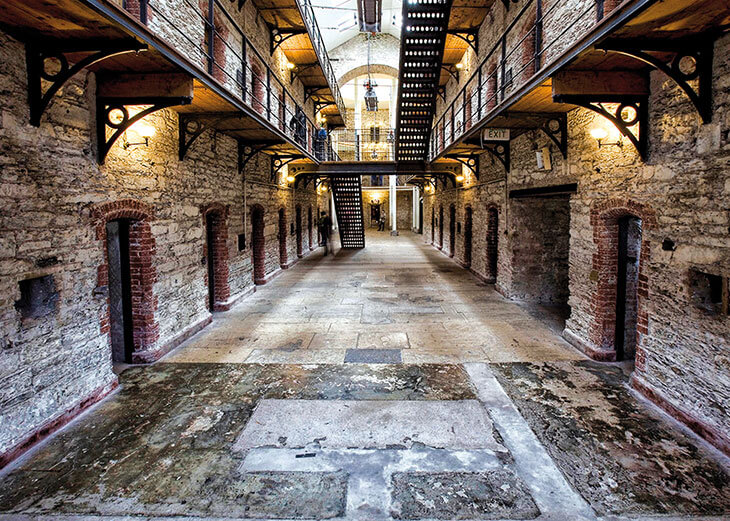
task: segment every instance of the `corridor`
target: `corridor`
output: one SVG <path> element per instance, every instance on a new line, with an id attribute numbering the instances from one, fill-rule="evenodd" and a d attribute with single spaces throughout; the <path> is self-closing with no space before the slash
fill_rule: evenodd
<path id="1" fill-rule="evenodd" d="M 366 248 L 323 257 L 318 249 L 227 312 L 216 313 L 212 324 L 154 365 L 120 368 L 120 389 L 0 473 L 0 519 L 208 519 L 542 519 L 546 520 L 643 519 L 660 515 L 678 519 L 726 519 L 730 512 L 730 467 L 725 457 L 629 390 L 630 365 L 591 362 L 560 338 L 563 311 L 510 302 L 414 234 L 404 233 L 397 237 L 370 232 Z"/>

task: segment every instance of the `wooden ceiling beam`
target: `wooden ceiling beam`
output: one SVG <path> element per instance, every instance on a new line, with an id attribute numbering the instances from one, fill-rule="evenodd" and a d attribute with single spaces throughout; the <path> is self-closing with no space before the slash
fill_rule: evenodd
<path id="1" fill-rule="evenodd" d="M 628 71 L 561 71 L 552 77 L 552 88 L 553 98 L 561 96 L 587 95 L 592 96 L 644 96 L 649 95 L 649 83 L 647 75 L 643 73 Z"/>
<path id="2" fill-rule="evenodd" d="M 130 73 L 118 74 L 101 74 L 98 79 L 97 86 L 97 95 L 104 98 L 165 98 L 169 97 L 186 98 L 193 98 L 193 77 L 183 73 L 146 73 L 138 74 Z"/>

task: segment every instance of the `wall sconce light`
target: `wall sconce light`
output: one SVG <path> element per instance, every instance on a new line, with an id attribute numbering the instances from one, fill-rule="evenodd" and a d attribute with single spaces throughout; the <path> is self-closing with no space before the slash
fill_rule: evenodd
<path id="1" fill-rule="evenodd" d="M 590 135 L 597 141 L 599 149 L 604 146 L 616 146 L 622 149 L 623 145 L 622 139 L 620 138 L 615 142 L 603 142 L 609 134 L 603 127 L 597 127 L 590 130 Z"/>
<path id="2" fill-rule="evenodd" d="M 293 70 L 296 66 L 294 63 L 287 61 L 286 62 L 286 68 L 289 70 Z"/>
<path id="3" fill-rule="evenodd" d="M 380 205 L 380 200 L 378 199 L 372 199 L 371 202 L 371 204 L 376 206 Z"/>
<path id="4" fill-rule="evenodd" d="M 155 135 L 156 129 L 151 125 L 143 121 L 139 121 L 134 125 L 130 128 L 145 141 L 137 142 L 130 142 L 126 140 L 126 131 L 124 135 L 123 147 L 125 150 L 133 146 L 149 146 L 149 139 Z"/>
<path id="5" fill-rule="evenodd" d="M 461 62 L 459 62 L 455 64 L 455 68 L 459 70 L 463 69 L 463 63 Z"/>
<path id="6" fill-rule="evenodd" d="M 463 182 L 464 180 L 464 175 L 462 174 L 457 174 L 455 178 L 457 182 Z"/>
<path id="7" fill-rule="evenodd" d="M 288 174 L 287 178 L 286 178 L 289 183 L 293 183 L 295 180 L 295 176 L 289 175 Z"/>
<path id="8" fill-rule="evenodd" d="M 427 187 L 426 185 L 425 191 L 428 193 L 433 193 L 433 186 L 429 185 Z"/>

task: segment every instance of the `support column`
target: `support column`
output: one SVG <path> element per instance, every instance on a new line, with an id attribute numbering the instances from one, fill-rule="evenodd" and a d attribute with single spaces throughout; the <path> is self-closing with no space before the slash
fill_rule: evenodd
<path id="1" fill-rule="evenodd" d="M 412 185 L 412 231 L 416 232 L 418 231 L 419 215 L 418 192 L 418 188 Z"/>
<path id="2" fill-rule="evenodd" d="M 397 224 L 397 209 L 396 202 L 397 192 L 396 188 L 397 176 L 395 175 L 389 175 L 389 203 L 390 211 L 391 231 L 391 235 L 396 236 L 398 235 Z"/>
<path id="3" fill-rule="evenodd" d="M 333 189 L 330 192 L 330 215 L 332 222 L 332 231 L 337 231 L 338 229 L 337 215 L 336 214 L 334 196 Z"/>

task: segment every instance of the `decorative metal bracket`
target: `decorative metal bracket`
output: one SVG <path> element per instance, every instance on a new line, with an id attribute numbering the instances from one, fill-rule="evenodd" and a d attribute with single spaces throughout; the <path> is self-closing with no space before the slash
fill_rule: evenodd
<path id="1" fill-rule="evenodd" d="M 165 108 L 181 105 L 189 105 L 192 101 L 192 97 L 175 97 L 173 98 L 97 98 L 97 132 L 98 154 L 99 163 L 103 163 L 111 147 L 124 132 L 137 122 L 152 113 Z M 129 115 L 129 106 L 149 106 L 133 116 Z M 122 118 L 118 121 L 112 121 L 111 116 L 112 111 L 119 111 Z M 106 139 L 107 127 L 114 131 L 109 139 Z"/>
<path id="2" fill-rule="evenodd" d="M 665 45 L 643 40 L 608 40 L 596 46 L 596 48 L 629 56 L 649 65 L 662 72 L 674 81 L 685 93 L 690 99 L 705 124 L 710 123 L 712 118 L 712 84 L 713 38 L 709 36 L 691 40 L 681 43 L 674 42 Z M 674 54 L 668 63 L 648 53 L 654 51 Z M 698 89 L 693 88 L 689 82 L 698 79 Z M 684 69 L 689 63 L 690 69 Z"/>
<path id="3" fill-rule="evenodd" d="M 317 61 L 312 63 L 296 65 L 295 69 L 290 71 L 290 84 L 294 83 L 294 80 L 298 78 L 300 74 L 307 70 L 317 66 L 320 64 Z"/>
<path id="4" fill-rule="evenodd" d="M 437 90 L 437 94 L 442 100 L 445 104 L 446 98 L 445 99 L 446 91 L 445 86 L 439 86 Z"/>
<path id="5" fill-rule="evenodd" d="M 554 101 L 561 103 L 570 103 L 594 111 L 612 122 L 621 133 L 634 145 L 642 160 L 646 160 L 648 145 L 648 96 L 605 96 L 599 97 L 583 95 L 561 95 L 554 97 Z M 604 103 L 613 103 L 618 105 L 612 113 L 605 107 Z"/>
<path id="6" fill-rule="evenodd" d="M 242 140 L 238 140 L 238 166 L 239 174 L 243 174 L 245 167 L 250 160 L 257 154 L 276 144 L 281 144 L 278 142 L 257 142 L 253 143 Z"/>
<path id="7" fill-rule="evenodd" d="M 272 183 L 276 180 L 276 176 L 281 170 L 285 166 L 293 161 L 307 158 L 303 155 L 291 154 L 274 154 L 271 161 L 271 168 L 270 179 Z"/>
<path id="8" fill-rule="evenodd" d="M 320 110 L 329 106 L 334 106 L 336 102 L 332 101 L 322 101 L 316 100 L 318 101 L 314 101 L 314 108 L 315 112 L 319 112 Z"/>
<path id="9" fill-rule="evenodd" d="M 506 172 L 510 172 L 511 165 L 510 152 L 510 141 L 494 143 L 484 143 L 483 149 L 488 152 L 492 156 L 500 161 L 504 167 Z"/>
<path id="10" fill-rule="evenodd" d="M 273 27 L 270 30 L 271 39 L 270 37 L 270 54 L 273 54 L 276 49 L 287 40 L 298 35 L 307 34 L 306 29 L 299 29 L 281 30 L 277 28 Z"/>
<path id="11" fill-rule="evenodd" d="M 30 123 L 34 126 L 40 126 L 41 117 L 53 97 L 66 82 L 83 69 L 111 57 L 132 52 L 139 52 L 147 49 L 147 45 L 134 40 L 116 43 L 91 42 L 79 47 L 55 46 L 49 43 L 44 48 L 30 42 L 26 46 L 26 57 L 28 80 L 28 92 L 30 111 Z M 67 54 L 77 53 L 88 52 L 92 53 L 72 65 L 68 61 Z M 56 72 L 49 72 L 47 68 L 47 60 L 57 60 L 60 69 Z M 43 80 L 52 84 L 43 92 Z"/>
<path id="12" fill-rule="evenodd" d="M 567 159 L 568 141 L 567 118 L 567 114 L 559 113 L 546 119 L 540 129 L 544 134 L 554 142 L 561 152 L 564 159 Z"/>
<path id="13" fill-rule="evenodd" d="M 329 88 L 325 86 L 308 86 L 310 87 L 304 86 L 304 92 L 305 96 L 304 99 L 304 103 L 305 103 L 319 93 L 319 91 L 325 90 Z"/>
<path id="14" fill-rule="evenodd" d="M 470 30 L 450 30 L 446 33 L 456 37 L 462 40 L 468 44 L 472 49 L 475 54 L 478 54 L 479 40 L 478 33 L 479 33 L 478 29 L 474 29 Z"/>
<path id="15" fill-rule="evenodd" d="M 182 161 L 195 140 L 203 134 L 207 130 L 215 127 L 223 121 L 235 119 L 240 119 L 241 115 L 238 113 L 224 113 L 222 114 L 205 114 L 201 115 L 193 114 L 181 114 L 179 118 L 179 160 Z"/>
<path id="16" fill-rule="evenodd" d="M 468 168 L 477 179 L 479 178 L 479 155 L 477 154 L 463 155 L 453 154 L 444 156 L 457 161 Z"/>
<path id="17" fill-rule="evenodd" d="M 449 74 L 458 84 L 459 78 L 459 71 L 455 66 L 451 65 L 446 65 L 442 64 L 441 67 L 444 70 L 449 73 Z"/>

